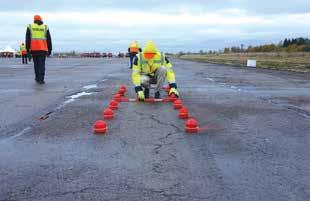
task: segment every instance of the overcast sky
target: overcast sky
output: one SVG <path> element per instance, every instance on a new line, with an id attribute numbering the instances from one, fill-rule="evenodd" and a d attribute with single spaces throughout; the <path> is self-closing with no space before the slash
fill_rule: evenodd
<path id="1" fill-rule="evenodd" d="M 34 14 L 39 14 L 43 17 L 43 21 L 50 27 L 55 51 L 68 51 L 72 50 L 85 51 L 126 51 L 131 40 L 138 40 L 141 44 L 150 39 L 156 43 L 160 50 L 168 52 L 209 50 L 221 49 L 227 46 L 238 45 L 242 43 L 246 45 L 255 45 L 270 42 L 277 42 L 286 37 L 310 37 L 310 0 L 223 0 L 219 1 L 209 0 L 171 0 L 167 1 L 159 0 L 133 0 L 129 1 L 113 0 L 90 0 L 86 1 L 76 0 L 29 0 L 25 1 L 12 0 L 1 3 L 0 12 L 0 22 L 1 26 L 0 39 L 0 50 L 9 45 L 16 49 L 24 39 L 27 24 L 31 23 Z"/>

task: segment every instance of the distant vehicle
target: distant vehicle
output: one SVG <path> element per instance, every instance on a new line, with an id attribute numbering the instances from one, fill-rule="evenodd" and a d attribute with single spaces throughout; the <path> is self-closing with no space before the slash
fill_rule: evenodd
<path id="1" fill-rule="evenodd" d="M 70 57 L 66 54 L 60 54 L 56 56 L 59 58 L 68 58 Z"/>
<path id="2" fill-rule="evenodd" d="M 108 57 L 113 57 L 113 54 L 112 53 L 108 53 Z"/>
<path id="3" fill-rule="evenodd" d="M 16 52 L 16 51 L 9 46 L 7 46 L 4 50 L 0 50 L 0 57 L 9 57 L 10 58 L 15 56 Z"/>
<path id="4" fill-rule="evenodd" d="M 84 57 L 89 57 L 89 53 L 82 53 L 81 56 Z"/>
<path id="5" fill-rule="evenodd" d="M 94 53 L 90 53 L 89 56 L 93 58 L 100 58 L 101 56 L 102 55 L 98 52 L 92 52 Z"/>
<path id="6" fill-rule="evenodd" d="M 102 53 L 102 57 L 104 58 L 108 56 L 107 53 Z"/>
<path id="7" fill-rule="evenodd" d="M 129 57 L 129 53 L 126 53 L 125 57 Z"/>
<path id="8" fill-rule="evenodd" d="M 125 54 L 120 52 L 118 55 L 119 58 L 123 58 L 125 55 Z"/>

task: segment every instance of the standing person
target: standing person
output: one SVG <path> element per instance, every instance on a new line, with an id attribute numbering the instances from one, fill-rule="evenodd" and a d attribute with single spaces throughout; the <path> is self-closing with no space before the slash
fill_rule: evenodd
<path id="1" fill-rule="evenodd" d="M 172 68 L 172 65 L 166 56 L 162 53 L 158 51 L 155 45 L 152 41 L 148 41 L 143 49 L 142 53 L 137 54 L 134 59 L 133 63 L 132 74 L 132 81 L 135 87 L 135 90 L 140 101 L 144 101 L 145 98 L 149 98 L 150 86 L 152 84 L 156 84 L 155 91 L 155 98 L 157 99 L 161 97 L 160 93 L 167 78 L 170 88 L 169 95 L 174 94 L 179 97 L 179 94 L 177 90 L 177 86 L 174 72 Z"/>
<path id="2" fill-rule="evenodd" d="M 129 56 L 130 60 L 130 70 L 132 67 L 133 60 L 136 55 L 137 54 L 142 51 L 140 47 L 139 49 L 139 45 L 137 41 L 133 41 L 130 45 L 128 49 Z"/>
<path id="3" fill-rule="evenodd" d="M 20 46 L 20 53 L 22 57 L 22 64 L 27 64 L 28 63 L 27 60 L 27 51 L 24 43 L 23 42 Z"/>
<path id="4" fill-rule="evenodd" d="M 48 26 L 44 24 L 40 15 L 35 15 L 34 18 L 34 23 L 28 25 L 26 33 L 26 46 L 27 52 L 31 54 L 33 59 L 34 64 L 35 78 L 36 82 L 40 84 L 45 84 L 44 78 L 45 76 L 45 65 L 46 55 L 50 56 L 52 51 L 52 42 L 50 32 Z"/>

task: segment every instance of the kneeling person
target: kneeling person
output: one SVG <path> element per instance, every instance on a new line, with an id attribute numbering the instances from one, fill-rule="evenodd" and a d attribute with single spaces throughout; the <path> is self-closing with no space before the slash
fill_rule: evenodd
<path id="1" fill-rule="evenodd" d="M 136 55 L 133 61 L 132 76 L 132 81 L 135 86 L 135 90 L 137 94 L 139 100 L 142 101 L 146 98 L 149 98 L 149 93 L 151 84 L 156 84 L 155 91 L 155 99 L 161 98 L 161 92 L 166 79 L 168 80 L 170 88 L 169 95 L 174 94 L 177 96 L 179 96 L 176 83 L 175 76 L 174 72 L 172 68 L 172 64 L 170 62 L 165 56 L 164 54 L 159 52 L 153 42 L 149 40 L 146 44 L 142 52 Z"/>

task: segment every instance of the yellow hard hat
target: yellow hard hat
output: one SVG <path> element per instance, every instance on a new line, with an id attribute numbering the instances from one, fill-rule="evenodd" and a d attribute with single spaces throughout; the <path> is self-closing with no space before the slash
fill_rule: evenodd
<path id="1" fill-rule="evenodd" d="M 130 45 L 131 48 L 139 48 L 138 42 L 137 41 L 133 41 Z"/>
<path id="2" fill-rule="evenodd" d="M 148 41 L 143 49 L 143 52 L 146 53 L 157 53 L 158 51 L 157 47 L 155 45 L 152 41 Z"/>
<path id="3" fill-rule="evenodd" d="M 143 49 L 143 54 L 145 59 L 153 59 L 157 53 L 158 51 L 155 45 L 152 41 L 148 41 Z"/>

